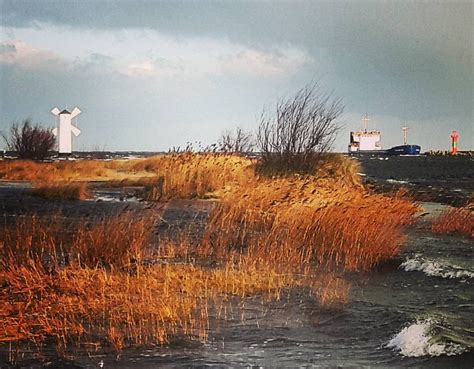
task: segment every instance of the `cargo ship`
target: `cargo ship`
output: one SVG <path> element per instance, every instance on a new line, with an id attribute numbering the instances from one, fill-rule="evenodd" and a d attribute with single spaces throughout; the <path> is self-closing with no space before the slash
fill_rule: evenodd
<path id="1" fill-rule="evenodd" d="M 412 145 L 407 144 L 407 139 L 408 127 L 402 127 L 404 141 L 404 145 L 395 146 L 387 150 L 383 150 L 380 144 L 381 138 L 381 132 L 377 130 L 368 130 L 368 123 L 370 120 L 366 113 L 362 118 L 363 126 L 364 126 L 363 130 L 350 132 L 350 142 L 348 148 L 349 154 L 354 154 L 383 155 L 389 156 L 402 155 L 420 155 L 421 149 L 419 145 Z"/>
<path id="2" fill-rule="evenodd" d="M 368 130 L 368 123 L 370 120 L 367 113 L 362 118 L 363 130 L 356 131 L 350 132 L 350 142 L 348 148 L 349 154 L 366 153 L 379 153 L 383 152 L 382 148 L 380 144 L 381 136 L 381 132 L 377 130 Z"/>
<path id="3" fill-rule="evenodd" d="M 418 145 L 409 145 L 405 144 L 405 145 L 396 146 L 391 148 L 387 150 L 385 150 L 387 155 L 420 155 L 421 147 Z"/>

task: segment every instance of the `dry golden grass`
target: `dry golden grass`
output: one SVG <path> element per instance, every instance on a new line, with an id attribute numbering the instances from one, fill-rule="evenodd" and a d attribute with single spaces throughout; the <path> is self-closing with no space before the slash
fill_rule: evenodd
<path id="1" fill-rule="evenodd" d="M 136 179 L 144 177 L 150 177 L 152 174 L 145 172 L 134 172 L 124 169 L 129 165 L 127 161 L 119 160 L 113 161 L 91 160 L 69 161 L 64 161 L 49 163 L 45 163 L 22 160 L 4 160 L 0 162 L 0 179 L 9 180 L 19 180 L 45 182 L 90 181 L 120 181 L 126 179 Z"/>
<path id="2" fill-rule="evenodd" d="M 162 178 L 162 182 L 157 186 L 151 187 L 150 191 L 154 190 L 158 199 L 208 197 L 215 196 L 214 192 L 224 190 L 229 187 L 244 186 L 254 178 L 254 163 L 249 159 L 233 155 L 201 154 L 185 153 L 181 154 L 160 156 L 154 157 L 131 163 L 131 169 L 135 171 L 145 171 L 153 173 Z"/>
<path id="3" fill-rule="evenodd" d="M 41 183 L 54 183 L 98 181 L 105 182 L 107 186 L 146 186 L 146 199 L 163 201 L 174 198 L 218 197 L 237 187 L 252 187 L 258 179 L 255 173 L 255 161 L 244 157 L 226 154 L 205 154 L 181 153 L 164 155 L 131 161 L 121 160 L 108 161 L 94 160 L 66 161 L 50 163 L 40 163 L 31 161 L 15 160 L 8 160 L 0 161 L 0 178 L 6 180 L 24 180 Z M 355 184 L 360 184 L 360 180 L 357 174 L 359 170 L 357 162 L 341 155 L 327 155 L 315 174 L 319 178 L 326 178 L 331 181 L 337 178 L 344 183 Z"/>
<path id="4" fill-rule="evenodd" d="M 473 203 L 464 207 L 458 208 L 450 208 L 444 211 L 432 224 L 432 232 L 443 234 L 443 233 L 448 234 L 458 233 L 466 236 L 470 238 L 474 238 L 474 216 Z"/>
<path id="5" fill-rule="evenodd" d="M 362 171 L 360 167 L 359 161 L 352 157 L 349 157 L 338 154 L 326 154 L 323 158 L 314 175 L 317 179 L 329 179 L 332 181 L 336 180 L 345 184 L 343 185 L 357 187 L 361 186 L 361 178 L 359 174 Z"/>
<path id="6" fill-rule="evenodd" d="M 130 215 L 93 223 L 66 224 L 58 218 L 46 221 L 28 216 L 0 229 L 0 342 L 26 339 L 39 342 L 48 337 L 56 337 L 59 348 L 71 343 L 111 344 L 118 349 L 133 345 L 161 344 L 174 335 L 185 335 L 205 339 L 208 327 L 208 305 L 210 301 L 218 302 L 229 296 L 246 296 L 260 292 L 277 299 L 282 289 L 296 287 L 308 290 L 323 304 L 346 303 L 349 291 L 348 283 L 332 274 L 326 275 L 320 269 L 366 270 L 398 253 L 403 240 L 403 227 L 410 222 L 417 207 L 399 197 L 391 198 L 369 192 L 360 185 L 357 162 L 341 156 L 328 156 L 315 175 L 268 178 L 256 176 L 254 161 L 236 156 L 184 153 L 127 162 L 85 162 L 38 164 L 26 162 L 24 169 L 19 162 L 0 165 L 4 178 L 38 180 L 48 168 L 51 181 L 101 178 L 117 185 L 144 185 L 148 199 L 162 201 L 172 198 L 221 197 L 211 214 L 203 240 L 195 240 L 188 234 L 160 240 L 158 249 L 150 248 L 154 219 L 137 219 Z"/>
<path id="7" fill-rule="evenodd" d="M 92 342 L 99 345 L 110 344 L 119 350 L 127 346 L 164 344 L 170 336 L 180 335 L 205 340 L 208 328 L 208 304 L 211 299 L 218 301 L 225 295 L 245 296 L 257 293 L 276 293 L 287 285 L 286 278 L 275 273 L 263 273 L 259 270 L 226 267 L 222 269 L 209 270 L 189 265 L 157 265 L 147 268 L 143 273 L 132 275 L 115 270 L 66 267 L 51 275 L 38 264 L 11 268 L 0 273 L 0 279 L 4 287 L 0 294 L 1 310 L 0 341 L 15 341 L 21 339 L 40 342 L 47 337 L 55 337 L 60 348 L 72 343 L 80 345 Z"/>
<path id="8" fill-rule="evenodd" d="M 336 265 L 351 270 L 368 270 L 382 260 L 397 256 L 403 241 L 402 227 L 410 222 L 417 208 L 408 201 L 396 197 L 391 198 L 369 193 L 358 186 L 351 186 L 333 180 L 310 177 L 289 179 L 262 180 L 251 188 L 237 190 L 222 199 L 212 214 L 207 230 L 206 241 L 210 253 L 222 258 L 232 250 L 245 253 L 255 260 L 264 259 L 270 262 L 293 267 L 310 268 L 314 263 L 327 266 Z"/>
<path id="9" fill-rule="evenodd" d="M 84 200 L 90 197 L 90 193 L 87 186 L 86 182 L 80 182 L 76 183 L 72 182 L 68 182 L 64 183 L 60 182 L 53 182 L 49 183 L 34 183 L 34 186 L 32 192 L 33 195 L 49 199 L 81 200 Z"/>
<path id="10" fill-rule="evenodd" d="M 228 296 L 246 296 L 257 293 L 264 293 L 277 298 L 281 289 L 291 286 L 291 277 L 269 269 L 261 269 L 251 265 L 230 263 L 219 268 L 212 269 L 184 263 L 168 265 L 156 264 L 147 266 L 143 261 L 150 250 L 147 242 L 153 230 L 150 225 L 132 218 L 120 218 L 102 221 L 96 225 L 83 223 L 77 226 L 69 234 L 59 233 L 64 224 L 58 219 L 42 221 L 35 217 L 24 217 L 16 223 L 2 228 L 0 248 L 0 342 L 28 340 L 39 344 L 47 338 L 55 338 L 59 351 L 71 344 L 80 345 L 112 345 L 118 350 L 128 346 L 163 344 L 171 336 L 182 335 L 201 340 L 206 338 L 208 327 L 208 302 L 218 303 Z"/>
<path id="11" fill-rule="evenodd" d="M 165 201 L 172 198 L 199 198 L 215 196 L 214 192 L 224 190 L 228 187 L 243 185 L 254 178 L 254 161 L 236 155 L 181 153 L 153 157 L 144 159 L 129 161 L 120 160 L 108 161 L 92 160 L 66 161 L 51 163 L 39 163 L 30 161 L 10 160 L 0 161 L 0 178 L 7 180 L 25 180 L 46 183 L 78 181 L 103 181 L 108 186 L 122 186 L 126 185 L 145 186 L 146 190 L 144 197 L 150 201 Z"/>
<path id="12" fill-rule="evenodd" d="M 26 216 L 20 217 L 12 224 L 0 227 L 0 256 L 6 265 L 27 265 L 31 262 L 35 263 L 40 262 L 50 270 L 57 270 L 68 264 L 91 268 L 102 267 L 130 268 L 140 264 L 147 252 L 154 220 L 141 218 L 135 214 L 126 214 L 113 218 L 109 218 L 91 223 L 84 221 L 75 224 L 71 224 L 58 216 L 42 219 L 35 216 Z"/>

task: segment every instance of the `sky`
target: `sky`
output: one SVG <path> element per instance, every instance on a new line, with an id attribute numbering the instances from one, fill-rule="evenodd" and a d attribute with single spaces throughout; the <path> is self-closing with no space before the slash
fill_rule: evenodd
<path id="1" fill-rule="evenodd" d="M 0 131 L 6 132 L 13 122 L 29 118 L 47 127 L 54 127 L 55 121 L 50 111 L 54 107 L 73 109 L 77 105 L 82 111 L 76 123 L 83 133 L 73 141 L 75 150 L 114 150 L 165 151 L 172 147 L 185 147 L 187 142 L 204 146 L 214 143 L 224 131 L 238 127 L 255 132 L 262 110 L 271 113 L 279 100 L 291 97 L 296 91 L 309 83 L 317 82 L 322 90 L 342 98 L 345 108 L 340 120 L 342 127 L 334 146 L 334 151 L 347 151 L 350 131 L 360 129 L 362 114 L 369 113 L 370 127 L 382 131 L 382 146 L 386 148 L 403 143 L 401 126 L 408 125 L 408 143 L 421 145 L 423 151 L 449 149 L 451 129 L 460 132 L 460 150 L 474 150 L 474 120 L 473 105 L 474 68 L 473 1 L 174 1 L 46 1 L 0 0 Z"/>

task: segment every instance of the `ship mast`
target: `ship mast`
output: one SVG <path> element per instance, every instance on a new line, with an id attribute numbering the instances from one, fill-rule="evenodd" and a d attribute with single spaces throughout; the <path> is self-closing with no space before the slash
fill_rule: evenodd
<path id="1" fill-rule="evenodd" d="M 362 120 L 364 127 L 364 132 L 367 132 L 368 124 L 369 120 L 370 122 L 370 117 L 369 119 L 367 112 L 362 118 Z"/>
<path id="2" fill-rule="evenodd" d="M 404 126 L 401 128 L 403 132 L 404 145 L 407 145 L 407 138 L 409 127 L 405 126 Z"/>

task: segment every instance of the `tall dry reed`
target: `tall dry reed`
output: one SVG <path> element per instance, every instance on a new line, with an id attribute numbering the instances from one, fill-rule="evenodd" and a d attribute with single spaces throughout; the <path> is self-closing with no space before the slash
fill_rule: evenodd
<path id="1" fill-rule="evenodd" d="M 108 267 L 126 268 L 140 263 L 149 251 L 149 244 L 152 230 L 153 220 L 143 218 L 135 214 L 125 214 L 120 216 L 96 221 L 81 221 L 77 223 L 72 223 L 60 217 L 59 215 L 45 218 L 34 216 L 21 216 L 12 224 L 6 224 L 0 228 L 0 256 L 5 267 L 22 265 L 26 266 L 31 262 L 41 264 L 49 269 L 60 269 L 60 267 L 74 264 L 94 268 L 99 266 Z"/>
<path id="2" fill-rule="evenodd" d="M 245 185 L 254 178 L 254 164 L 252 160 L 235 155 L 182 153 L 180 154 L 158 156 L 131 163 L 130 169 L 137 171 L 144 171 L 154 173 L 161 179 L 159 183 L 151 186 L 150 191 L 155 191 L 156 195 L 151 196 L 150 201 L 155 196 L 160 200 L 166 200 L 172 198 L 190 198 L 214 196 L 216 191 L 224 191 L 229 188 Z"/>
<path id="3" fill-rule="evenodd" d="M 436 233 L 454 234 L 457 233 L 464 235 L 470 238 L 474 238 L 474 204 L 472 204 L 459 208 L 450 208 L 442 212 L 442 214 L 432 222 L 432 231 Z"/>
<path id="4" fill-rule="evenodd" d="M 76 183 L 72 182 L 53 182 L 47 183 L 43 182 L 39 183 L 37 181 L 34 185 L 32 192 L 33 195 L 49 199 L 79 200 L 84 200 L 90 197 L 90 192 L 86 183 L 84 182 L 80 182 Z"/>
<path id="5" fill-rule="evenodd" d="M 358 185 L 354 186 L 332 179 L 318 179 L 314 177 L 294 177 L 274 180 L 261 180 L 251 188 L 241 188 L 223 198 L 211 215 L 206 236 L 208 252 L 219 257 L 226 255 L 232 250 L 237 250 L 254 260 L 267 260 L 273 263 L 305 269 L 315 264 L 328 266 L 335 265 L 351 270 L 367 270 L 381 261 L 396 256 L 400 250 L 403 239 L 402 227 L 410 222 L 417 208 L 406 200 L 371 194 Z"/>
<path id="6" fill-rule="evenodd" d="M 132 345 L 161 344 L 175 334 L 204 338 L 208 329 L 208 302 L 228 297 L 264 293 L 277 297 L 283 289 L 294 287 L 310 288 L 322 304 L 347 301 L 349 285 L 335 276 L 314 275 L 318 267 L 366 270 L 399 252 L 403 238 L 402 227 L 409 223 L 416 208 L 406 200 L 375 195 L 361 187 L 356 163 L 340 156 L 328 156 L 315 175 L 285 177 L 276 179 L 256 177 L 253 160 L 233 156 L 184 153 L 129 162 L 43 164 L 51 167 L 55 179 L 81 178 L 99 168 L 106 170 L 104 178 L 115 181 L 125 179 L 148 185 L 150 200 L 165 200 L 170 198 L 218 196 L 222 199 L 211 214 L 203 242 L 192 242 L 186 237 L 162 240 L 158 249 L 150 248 L 154 219 L 138 219 L 131 215 L 97 222 L 65 223 L 64 219 L 41 220 L 36 217 L 25 217 L 0 229 L 0 342 L 24 339 L 40 342 L 47 337 L 55 337 L 60 348 L 68 345 L 111 344 L 118 349 Z M 37 178 L 44 167 L 29 163 L 25 171 L 0 165 L 5 176 Z"/>
<path id="7" fill-rule="evenodd" d="M 215 191 L 224 191 L 230 187 L 243 185 L 254 178 L 254 161 L 237 155 L 221 154 L 201 154 L 189 153 L 170 154 L 130 161 L 120 160 L 108 161 L 92 160 L 64 161 L 52 163 L 41 163 L 29 161 L 11 160 L 0 161 L 0 178 L 8 180 L 24 180 L 44 183 L 90 181 L 100 181 L 113 186 L 134 185 L 145 186 L 144 198 L 150 201 L 165 201 L 172 198 L 190 198 L 216 196 Z"/>
<path id="8" fill-rule="evenodd" d="M 148 242 L 153 232 L 151 223 L 131 216 L 100 221 L 96 224 L 83 222 L 75 225 L 69 225 L 60 218 L 42 220 L 37 217 L 23 217 L 1 228 L 0 247 L 0 343 L 23 340 L 34 342 L 40 347 L 45 338 L 54 338 L 59 351 L 71 345 L 83 347 L 111 345 L 119 350 L 128 346 L 161 344 L 176 335 L 202 340 L 206 339 L 208 328 L 208 303 L 221 301 L 228 296 L 246 296 L 251 294 L 262 293 L 278 296 L 280 290 L 291 285 L 291 278 L 272 269 L 263 270 L 247 265 L 228 264 L 217 268 L 202 267 L 184 262 L 169 264 L 160 263 L 160 253 L 164 256 L 167 252 L 164 248 L 155 255 L 156 264 L 144 259 L 150 250 Z"/>
<path id="9" fill-rule="evenodd" d="M 23 160 L 4 160 L 0 162 L 0 179 L 9 180 L 21 180 L 42 182 L 93 181 L 118 181 L 126 179 L 133 179 L 151 176 L 149 172 L 136 172 L 126 169 L 129 165 L 128 161 L 120 160 L 111 161 L 97 160 L 61 161 L 57 162 L 38 162 Z"/>

